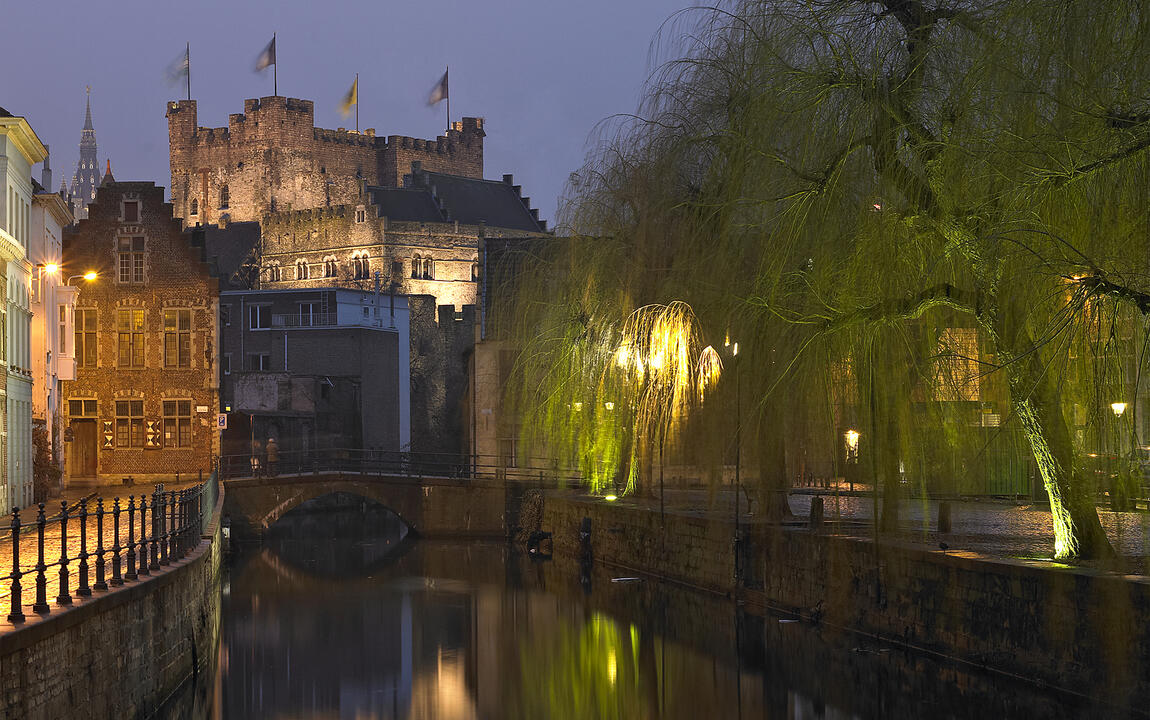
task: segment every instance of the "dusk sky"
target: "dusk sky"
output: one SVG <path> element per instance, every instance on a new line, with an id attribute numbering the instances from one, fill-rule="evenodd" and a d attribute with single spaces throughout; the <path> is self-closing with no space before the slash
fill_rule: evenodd
<path id="1" fill-rule="evenodd" d="M 494 179 L 511 172 L 550 226 L 554 222 L 557 198 L 569 173 L 582 164 L 595 123 L 613 114 L 635 112 L 643 84 L 651 71 L 651 43 L 662 22 L 689 3 L 684 0 L 585 0 L 571 4 L 544 0 L 502 0 L 498 2 L 367 2 L 283 0 L 276 2 L 77 2 L 68 0 L 50 3 L 5 3 L 5 55 L 24 59 L 0 78 L 0 106 L 27 118 L 44 143 L 50 144 L 55 190 L 63 177 L 70 182 L 77 161 L 86 85 L 92 86 L 92 109 L 101 165 L 110 157 L 116 178 L 170 184 L 165 102 L 185 97 L 185 88 L 166 85 L 164 71 L 191 42 L 191 90 L 201 127 L 226 127 L 228 114 L 242 112 L 244 98 L 272 95 L 272 72 L 253 73 L 254 62 L 275 31 L 278 38 L 279 94 L 314 100 L 317 126 L 354 128 L 354 117 L 342 118 L 337 104 L 360 73 L 360 129 L 374 127 L 378 134 L 433 138 L 446 128 L 445 104 L 427 107 L 427 95 L 448 64 L 451 69 L 451 111 L 454 120 L 464 115 L 486 117 L 485 176 Z"/>

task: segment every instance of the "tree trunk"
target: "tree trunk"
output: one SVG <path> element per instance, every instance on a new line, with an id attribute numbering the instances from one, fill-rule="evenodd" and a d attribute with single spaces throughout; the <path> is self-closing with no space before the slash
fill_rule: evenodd
<path id="1" fill-rule="evenodd" d="M 1009 377 L 1013 406 L 1030 446 L 1049 499 L 1055 540 L 1054 555 L 1055 559 L 1114 557 L 1114 552 L 1099 521 L 1092 484 L 1083 477 L 1076 475 L 1072 437 L 1064 416 L 1057 380 L 1043 367 L 1037 351 L 1032 351 L 1024 372 L 1012 370 Z M 1022 363 L 1010 363 L 1011 368 Z"/>

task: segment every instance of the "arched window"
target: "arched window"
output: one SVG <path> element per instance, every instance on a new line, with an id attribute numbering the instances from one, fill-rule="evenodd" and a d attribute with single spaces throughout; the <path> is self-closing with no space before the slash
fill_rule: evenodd
<path id="1" fill-rule="evenodd" d="M 277 264 L 268 265 L 268 282 L 279 282 L 281 279 L 281 267 Z"/>
<path id="2" fill-rule="evenodd" d="M 423 258 L 423 266 L 422 275 L 423 279 L 434 279 L 434 261 L 430 258 Z"/>
<path id="3" fill-rule="evenodd" d="M 324 277 L 336 277 L 337 273 L 337 263 L 334 257 L 328 257 L 324 259 Z"/>
<path id="4" fill-rule="evenodd" d="M 229 206 L 229 188 L 226 184 L 221 187 L 220 192 L 220 203 L 219 205 L 220 209 L 227 209 Z"/>
<path id="5" fill-rule="evenodd" d="M 296 262 L 296 280 L 305 280 L 309 278 L 309 267 L 306 261 L 301 259 Z"/>
<path id="6" fill-rule="evenodd" d="M 370 279 L 371 276 L 370 263 L 369 257 L 365 254 L 359 258 L 361 277 L 364 279 Z"/>
<path id="7" fill-rule="evenodd" d="M 192 198 L 190 206 L 190 215 L 198 215 L 198 198 Z"/>
<path id="8" fill-rule="evenodd" d="M 477 258 L 474 258 L 471 265 L 471 281 L 478 281 L 480 277 L 480 266 Z"/>
<path id="9" fill-rule="evenodd" d="M 422 277 L 422 258 L 418 255 L 413 255 L 411 263 L 411 278 L 418 278 Z"/>

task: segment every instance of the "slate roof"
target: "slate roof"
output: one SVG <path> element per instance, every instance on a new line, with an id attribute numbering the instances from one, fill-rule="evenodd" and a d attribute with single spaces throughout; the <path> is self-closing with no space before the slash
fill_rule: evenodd
<path id="1" fill-rule="evenodd" d="M 236 274 L 242 267 L 254 257 L 252 254 L 260 238 L 260 225 L 258 221 L 231 222 L 223 229 L 214 224 L 198 228 L 204 233 L 206 252 L 209 261 L 221 279 L 221 289 L 248 289 L 242 273 Z"/>
<path id="2" fill-rule="evenodd" d="M 537 220 L 537 212 L 529 207 L 529 198 L 521 197 L 519 187 L 512 184 L 511 175 L 505 176 L 503 182 L 423 171 L 417 163 L 413 163 L 412 173 L 405 177 L 405 188 L 368 187 L 368 191 L 376 205 L 380 206 L 380 215 L 393 220 L 427 222 L 447 222 L 456 221 L 466 224 L 485 223 L 487 226 L 536 233 L 546 231 L 546 222 Z"/>

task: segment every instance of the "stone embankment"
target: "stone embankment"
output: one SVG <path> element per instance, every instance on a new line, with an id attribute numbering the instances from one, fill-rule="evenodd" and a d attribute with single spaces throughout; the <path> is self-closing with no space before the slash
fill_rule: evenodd
<path id="1" fill-rule="evenodd" d="M 629 574 L 642 573 L 793 614 L 812 622 L 858 632 L 892 643 L 1091 696 L 1103 696 L 1120 705 L 1139 704 L 1150 697 L 1150 578 L 1076 567 L 1047 561 L 998 558 L 904 542 L 884 541 L 833 529 L 813 530 L 804 525 L 744 524 L 741 530 L 739 579 L 736 575 L 734 518 L 698 512 L 668 512 L 662 521 L 658 507 L 623 501 L 612 503 L 567 493 L 550 493 L 546 498 L 541 527 L 553 533 L 554 553 L 576 558 L 581 556 L 580 526 L 589 518 L 591 551 L 596 564 L 602 563 Z"/>
<path id="2" fill-rule="evenodd" d="M 222 544 L 220 522 L 221 497 L 215 506 L 214 519 L 201 536 L 199 544 L 184 557 L 148 579 L 95 593 L 67 608 L 54 607 L 48 617 L 29 616 L 28 621 L 0 635 L 0 717 L 39 720 L 74 717 L 109 718 L 150 717 L 190 678 L 204 672 L 213 660 L 218 642 Z"/>

